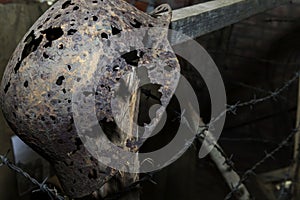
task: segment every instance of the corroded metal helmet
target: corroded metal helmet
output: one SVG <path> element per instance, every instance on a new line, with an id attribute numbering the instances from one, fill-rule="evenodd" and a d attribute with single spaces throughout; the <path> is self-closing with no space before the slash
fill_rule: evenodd
<path id="1" fill-rule="evenodd" d="M 134 74 L 147 77 L 151 83 L 159 85 L 161 105 L 166 106 L 175 90 L 180 74 L 179 64 L 167 40 L 167 31 L 157 29 L 146 34 L 131 34 L 131 29 L 150 27 L 163 27 L 168 28 L 171 18 L 169 6 L 159 6 L 151 15 L 144 13 L 122 0 L 61 0 L 56 3 L 38 19 L 19 44 L 8 64 L 2 80 L 1 91 L 1 106 L 5 117 L 11 127 L 21 139 L 51 162 L 66 193 L 73 198 L 81 197 L 92 193 L 104 184 L 112 173 L 112 169 L 100 163 L 84 146 L 74 122 L 74 104 L 79 104 L 73 94 L 78 91 L 78 85 L 82 88 L 93 88 L 90 92 L 82 91 L 85 96 L 94 95 L 95 101 L 95 110 L 100 124 L 110 124 L 116 120 L 111 107 L 111 103 L 115 89 L 119 86 L 119 82 L 125 74 Z M 112 141 L 125 150 L 132 151 L 135 147 L 130 146 L 135 136 L 131 135 L 122 136 L 122 132 L 112 131 L 109 136 Z M 135 45 L 140 46 L 144 44 L 144 48 L 135 49 Z M 142 67 L 145 73 L 137 73 Z M 135 90 L 129 90 L 129 98 Z M 168 51 L 161 51 L 157 48 L 170 50 Z"/>

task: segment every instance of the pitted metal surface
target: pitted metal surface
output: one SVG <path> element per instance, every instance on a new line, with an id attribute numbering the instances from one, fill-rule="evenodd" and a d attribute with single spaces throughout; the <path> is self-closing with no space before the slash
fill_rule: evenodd
<path id="1" fill-rule="evenodd" d="M 109 123 L 114 121 L 111 106 L 113 91 L 117 88 L 119 79 L 128 73 L 138 73 L 140 69 L 144 68 L 151 83 L 161 85 L 159 90 L 161 94 L 161 105 L 166 106 L 174 91 L 180 75 L 178 62 L 167 40 L 167 31 L 155 29 L 147 35 L 131 35 L 129 30 L 138 28 L 151 27 L 168 27 L 171 18 L 170 14 L 159 15 L 155 13 L 151 16 L 138 10 L 124 1 L 120 0 L 64 0 L 58 2 L 42 15 L 24 37 L 18 46 L 8 64 L 2 80 L 1 91 L 1 106 L 8 123 L 19 137 L 51 162 L 54 166 L 65 191 L 70 197 L 77 198 L 90 194 L 106 182 L 112 170 L 98 162 L 85 148 L 77 132 L 73 119 L 72 104 L 76 103 L 73 96 L 79 85 L 83 88 L 87 88 L 86 95 L 94 95 L 96 102 L 95 106 L 98 120 L 103 123 Z M 128 145 L 132 138 L 125 137 L 120 133 L 112 132 L 111 140 L 123 149 L 132 150 Z M 148 46 L 143 49 L 131 49 L 142 40 L 146 37 L 150 40 L 151 50 Z M 162 51 L 158 49 L 168 49 L 168 51 Z M 96 88 L 94 84 L 96 79 Z"/>

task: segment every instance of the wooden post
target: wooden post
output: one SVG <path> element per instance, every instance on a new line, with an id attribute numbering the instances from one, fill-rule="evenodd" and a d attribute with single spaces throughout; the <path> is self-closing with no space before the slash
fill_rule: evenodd
<path id="1" fill-rule="evenodd" d="M 173 15 L 171 27 L 175 30 L 183 33 L 192 38 L 196 38 L 203 35 L 211 32 L 225 27 L 238 22 L 249 17 L 254 15 L 276 7 L 282 4 L 286 4 L 288 3 L 295 2 L 295 0 L 218 0 L 216 1 L 211 1 L 190 6 L 179 9 L 173 11 Z"/>
<path id="2" fill-rule="evenodd" d="M 134 125 L 137 121 L 138 114 L 139 108 L 140 94 L 138 90 L 138 83 L 137 81 L 138 79 L 136 74 L 134 70 L 132 73 L 128 73 L 124 78 L 125 84 L 131 94 L 123 101 L 118 101 L 118 107 L 120 107 L 120 114 L 116 114 L 115 119 L 119 127 L 125 134 L 119 132 L 121 139 L 120 141 L 112 141 L 121 146 L 126 146 L 126 141 L 138 136 Z M 125 200 L 140 200 L 139 192 L 133 190 L 129 192 L 122 194 L 121 193 L 128 187 L 133 183 L 139 180 L 139 175 L 135 174 L 119 172 L 108 182 L 101 188 L 101 196 L 105 197 L 113 196 L 116 194 L 121 194 L 116 199 Z M 139 166 L 139 160 L 137 155 L 135 160 L 134 166 L 138 168 Z M 127 150 L 130 151 L 129 147 Z"/>
<path id="3" fill-rule="evenodd" d="M 300 164 L 300 148 L 300 131 L 299 129 L 295 135 L 294 144 L 294 157 L 293 155 L 294 162 L 293 171 L 293 175 L 294 181 L 293 179 L 294 184 L 293 199 L 295 199 L 295 200 L 300 198 L 300 188 L 299 181 L 300 175 L 299 177 L 300 170 L 299 172 Z M 300 119 L 300 81 L 299 79 L 298 90 L 297 108 L 296 123 L 296 127 L 299 127 Z"/>
<path id="4" fill-rule="evenodd" d="M 205 138 L 199 137 L 199 141 L 201 142 L 203 147 L 209 149 L 210 149 L 211 146 L 215 147 L 210 151 L 209 155 L 211 159 L 212 160 L 224 179 L 224 180 L 231 191 L 235 189 L 237 186 L 237 191 L 233 196 L 238 200 L 248 200 L 251 198 L 249 193 L 245 185 L 241 181 L 241 179 L 237 172 L 235 171 L 225 156 L 225 154 L 220 145 L 219 145 L 210 131 L 204 131 Z M 190 109 L 192 114 L 191 119 L 193 120 L 189 121 L 189 122 L 191 126 L 197 129 L 198 129 L 197 124 L 198 121 L 200 126 L 204 126 L 205 125 L 200 117 L 195 111 L 195 110 L 190 104 L 189 109 Z"/>

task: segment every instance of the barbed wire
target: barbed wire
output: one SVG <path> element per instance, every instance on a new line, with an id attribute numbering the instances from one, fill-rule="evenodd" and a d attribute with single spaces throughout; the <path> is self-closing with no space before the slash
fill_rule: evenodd
<path id="1" fill-rule="evenodd" d="M 203 126 L 202 133 L 198 134 L 203 136 L 204 132 L 208 130 L 209 126 L 211 129 L 218 120 L 219 120 L 228 112 L 235 114 L 236 114 L 237 109 L 243 107 L 247 107 L 249 106 L 252 110 L 252 107 L 258 104 L 272 99 L 275 100 L 282 92 L 286 90 L 297 80 L 298 80 L 300 73 L 300 71 L 296 71 L 292 78 L 285 82 L 282 86 L 278 88 L 273 91 L 269 92 L 269 94 L 265 96 L 257 99 L 255 95 L 253 99 L 243 102 L 237 102 L 236 104 L 232 105 L 227 105 L 227 108 L 222 112 L 215 118 L 212 119 L 209 124 Z M 299 127 L 296 128 L 298 129 L 295 129 L 288 135 L 286 139 L 281 142 L 272 152 L 268 153 L 266 152 L 266 156 L 256 163 L 248 170 L 242 175 L 237 185 L 231 187 L 231 191 L 225 198 L 225 200 L 227 200 L 231 198 L 234 194 L 238 194 L 240 192 L 240 188 L 248 178 L 251 174 L 255 174 L 255 170 L 261 165 L 268 159 L 273 157 L 273 155 L 283 148 L 295 134 L 298 131 Z M 226 154 L 223 154 L 224 158 L 229 161 L 233 165 L 232 159 L 227 157 Z"/>
<path id="2" fill-rule="evenodd" d="M 298 124 L 297 128 L 293 129 L 289 135 L 272 151 L 269 153 L 266 152 L 266 154 L 262 159 L 257 162 L 241 176 L 240 180 L 237 185 L 234 186 L 230 193 L 229 192 L 225 198 L 225 200 L 229 200 L 235 193 L 239 191 L 239 188 L 249 177 L 250 176 L 255 174 L 255 170 L 260 166 L 267 160 L 270 158 L 273 158 L 274 154 L 275 154 L 285 146 L 286 146 L 291 138 L 297 133 L 299 129 L 299 125 Z"/>
<path id="3" fill-rule="evenodd" d="M 275 65 L 286 66 L 291 66 L 295 67 L 299 66 L 299 62 L 287 62 L 289 63 L 284 62 L 280 62 L 278 61 L 265 58 L 256 57 L 250 56 L 241 55 L 233 53 L 230 53 L 226 52 L 226 56 L 237 57 L 241 59 L 252 61 L 255 61 L 260 62 L 266 64 L 271 64 L 277 66 Z M 224 52 L 220 51 L 210 50 L 206 50 L 211 54 L 220 55 L 224 55 Z"/>
<path id="4" fill-rule="evenodd" d="M 218 140 L 220 141 L 227 142 L 250 142 L 250 143 L 252 142 L 261 143 L 277 145 L 279 143 L 277 142 L 272 140 L 261 138 L 253 138 L 249 137 L 245 138 L 232 138 L 226 137 L 222 137 Z"/>
<path id="5" fill-rule="evenodd" d="M 269 95 L 270 93 L 270 91 L 265 89 L 259 88 L 261 87 L 256 87 L 252 85 L 250 85 L 240 81 L 236 81 L 228 80 L 229 83 L 242 87 L 249 89 L 262 94 L 266 94 Z M 288 101 L 289 100 L 285 97 L 281 95 L 277 96 L 282 100 L 284 101 Z"/>
<path id="6" fill-rule="evenodd" d="M 251 108 L 255 105 L 271 99 L 276 100 L 277 96 L 279 96 L 282 92 L 286 90 L 297 80 L 298 80 L 300 73 L 300 71 L 297 71 L 291 79 L 284 83 L 284 85 L 278 88 L 271 92 L 270 93 L 270 94 L 260 98 L 257 98 L 255 95 L 251 100 L 243 102 L 239 102 L 239 101 L 235 104 L 231 105 L 227 105 L 227 108 L 216 117 L 211 120 L 208 125 L 205 126 L 209 127 L 213 127 L 214 123 L 215 123 L 218 121 L 228 112 L 235 114 L 237 109 L 243 107 L 247 107 L 249 106 Z"/>
<path id="7" fill-rule="evenodd" d="M 285 82 L 283 86 L 274 90 L 273 92 L 269 92 L 269 95 L 257 99 L 255 95 L 253 99 L 243 102 L 238 102 L 233 105 L 227 105 L 227 108 L 215 118 L 211 120 L 211 121 L 206 127 L 212 126 L 216 122 L 228 112 L 235 114 L 238 108 L 250 106 L 251 108 L 255 105 L 262 102 L 272 99 L 276 100 L 276 99 L 281 93 L 289 88 L 299 77 L 300 71 L 297 71 L 292 78 Z M 6 154 L 4 155 L 0 155 L 0 167 L 4 165 L 8 166 L 12 170 L 22 175 L 29 180 L 35 185 L 38 186 L 39 190 L 48 194 L 51 199 L 55 199 L 64 200 L 63 196 L 59 195 L 55 189 L 50 189 L 46 184 L 47 178 L 41 183 L 35 179 L 30 176 L 29 174 L 10 162 Z M 258 162 L 251 168 L 244 173 L 239 182 L 225 198 L 226 200 L 232 197 L 232 195 L 238 191 L 240 186 L 246 181 L 251 174 L 254 174 L 254 171 L 269 158 L 273 157 L 274 154 L 285 146 L 298 129 L 293 130 L 284 141 L 280 143 L 278 147 L 274 149 L 271 153 L 266 153 L 265 157 Z M 135 189 L 138 189 L 138 184 L 146 180 L 142 179 L 144 180 L 132 183 L 129 187 L 117 194 L 113 196 L 107 197 L 107 199 L 113 198 L 124 194 Z M 233 166 L 232 157 L 228 158 L 225 154 L 226 161 L 230 161 L 230 164 Z M 199 133 L 195 138 L 199 137 L 203 133 Z M 203 129 L 204 131 L 208 129 Z"/>
<path id="8" fill-rule="evenodd" d="M 47 193 L 51 200 L 63 200 L 65 199 L 63 196 L 59 195 L 56 189 L 51 189 L 47 186 L 46 181 L 49 179 L 47 178 L 42 182 L 41 183 L 34 178 L 32 177 L 26 172 L 17 166 L 10 162 L 10 161 L 7 156 L 8 156 L 9 151 L 4 155 L 0 155 L 0 167 L 4 166 L 4 165 L 21 175 L 23 176 L 35 185 L 38 186 L 39 189 L 34 191 L 35 192 L 39 191 Z"/>

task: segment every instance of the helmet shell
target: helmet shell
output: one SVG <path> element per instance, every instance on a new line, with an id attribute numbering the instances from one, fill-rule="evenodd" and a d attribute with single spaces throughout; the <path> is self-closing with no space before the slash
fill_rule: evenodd
<path id="1" fill-rule="evenodd" d="M 100 121 L 114 121 L 111 105 L 113 90 L 122 76 L 127 73 L 131 73 L 141 67 L 146 67 L 151 82 L 162 85 L 160 89 L 162 105 L 166 105 L 174 92 L 180 74 L 179 65 L 175 55 L 172 51 L 166 37 L 166 32 L 159 33 L 155 32 L 150 36 L 153 40 L 153 46 L 167 47 L 170 51 L 162 52 L 145 48 L 143 52 L 138 51 L 135 58 L 121 56 L 132 51 L 128 43 L 136 41 L 132 36 L 127 40 L 122 37 L 112 40 L 125 31 L 138 28 L 149 27 L 168 27 L 170 16 L 159 16 L 153 17 L 139 10 L 122 0 L 63 0 L 56 3 L 40 17 L 27 33 L 17 47 L 7 66 L 2 80 L 0 93 L 1 107 L 5 117 L 11 128 L 21 139 L 53 164 L 59 179 L 66 193 L 73 198 L 78 198 L 90 194 L 101 187 L 109 178 L 113 170 L 97 161 L 84 146 L 75 126 L 72 106 L 74 92 L 78 85 L 95 88 L 96 108 L 97 117 Z M 121 148 L 127 142 L 121 141 L 116 141 Z M 170 69 L 164 70 L 164 66 L 158 61 L 163 61 Z"/>

